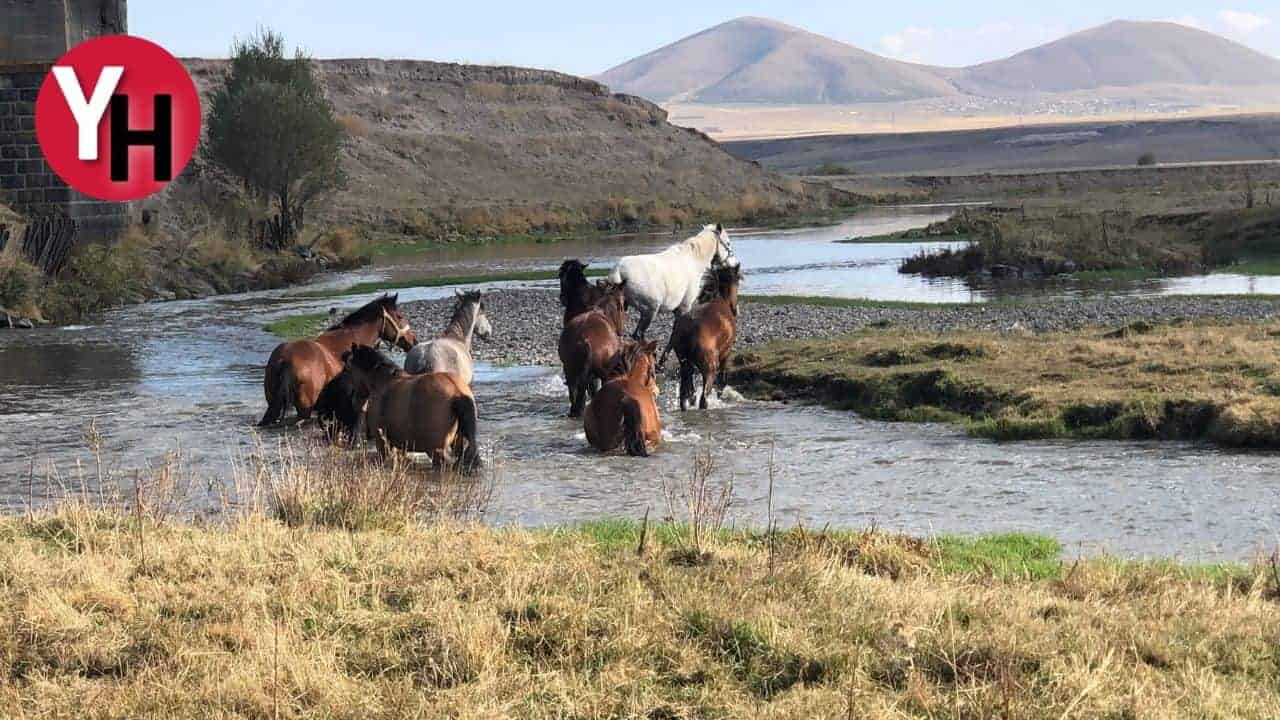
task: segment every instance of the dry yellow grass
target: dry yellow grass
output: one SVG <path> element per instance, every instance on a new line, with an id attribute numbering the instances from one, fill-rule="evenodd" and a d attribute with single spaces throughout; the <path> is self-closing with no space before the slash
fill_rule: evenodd
<path id="1" fill-rule="evenodd" d="M 777 344 L 737 356 L 730 380 L 765 396 L 780 392 L 811 398 L 885 419 L 965 422 L 975 434 L 1003 440 L 1046 437 L 1208 439 L 1230 446 L 1280 448 L 1280 329 L 1268 324 L 1184 324 L 1155 327 L 1140 323 L 1116 331 L 1090 330 L 1036 334 L 961 332 L 940 335 L 871 331 L 840 338 Z"/>
<path id="2" fill-rule="evenodd" d="M 1099 717 L 1128 718 L 1271 718 L 1280 713 L 1280 608 L 1268 572 L 1202 573 L 1169 566 L 1090 561 L 1047 573 L 1018 565 L 999 569 L 960 563 L 975 545 L 926 543 L 878 534 L 815 536 L 792 531 L 770 544 L 757 537 L 723 535 L 711 542 L 709 564 L 670 563 L 674 529 L 651 529 L 645 556 L 636 555 L 637 527 L 607 523 L 572 531 L 501 530 L 452 522 L 355 532 L 307 526 L 292 528 L 255 514 L 225 526 L 204 527 L 68 507 L 52 513 L 0 521 L 0 618 L 0 703 L 6 717 L 136 718 L 140 717 L 355 718 L 448 717 L 594 718 Z"/>

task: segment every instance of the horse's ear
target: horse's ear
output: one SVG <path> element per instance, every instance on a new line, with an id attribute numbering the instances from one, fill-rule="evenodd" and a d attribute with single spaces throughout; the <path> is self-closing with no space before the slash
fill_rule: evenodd
<path id="1" fill-rule="evenodd" d="M 715 232 L 718 234 L 723 234 L 724 230 L 724 229 L 721 223 L 717 223 L 715 227 Z"/>
<path id="2" fill-rule="evenodd" d="M 398 293 L 390 296 L 390 304 L 393 308 L 397 306 L 398 302 Z"/>

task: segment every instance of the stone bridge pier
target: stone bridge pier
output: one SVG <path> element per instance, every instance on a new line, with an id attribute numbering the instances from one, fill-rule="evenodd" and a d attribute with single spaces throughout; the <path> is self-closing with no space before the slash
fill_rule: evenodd
<path id="1" fill-rule="evenodd" d="M 54 61 L 69 49 L 89 38 L 127 32 L 127 0 L 0 0 L 0 201 L 21 213 L 34 216 L 61 215 L 75 220 L 83 237 L 109 237 L 119 232 L 128 222 L 128 204 L 101 202 L 85 196 L 66 186 L 49 168 L 41 153 L 35 136 L 34 107 L 39 88 Z"/>

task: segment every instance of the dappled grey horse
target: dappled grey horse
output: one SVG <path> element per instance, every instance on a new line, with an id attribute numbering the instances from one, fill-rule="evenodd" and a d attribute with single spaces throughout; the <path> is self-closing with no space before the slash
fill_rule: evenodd
<path id="1" fill-rule="evenodd" d="M 406 371 L 416 374 L 444 372 L 456 374 L 470 387 L 473 377 L 473 362 L 471 351 L 473 337 L 488 338 L 493 330 L 485 313 L 481 291 L 470 291 L 464 293 L 460 292 L 451 318 L 442 336 L 430 341 L 421 343 L 408 352 L 405 363 Z"/>

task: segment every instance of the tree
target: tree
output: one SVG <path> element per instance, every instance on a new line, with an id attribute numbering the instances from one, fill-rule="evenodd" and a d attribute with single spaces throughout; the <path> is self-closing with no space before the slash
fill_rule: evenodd
<path id="1" fill-rule="evenodd" d="M 286 57 L 283 36 L 268 30 L 260 30 L 247 40 L 234 42 L 230 69 L 225 82 L 212 96 L 204 150 L 205 156 L 240 179 L 251 193 L 279 209 L 280 223 L 272 232 L 277 247 L 291 239 L 304 218 L 305 208 L 320 194 L 342 186 L 345 180 L 338 157 L 344 134 L 314 75 L 309 58 L 299 49 L 292 58 Z"/>

